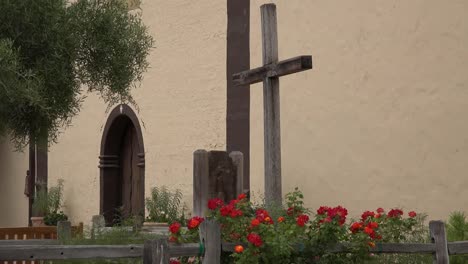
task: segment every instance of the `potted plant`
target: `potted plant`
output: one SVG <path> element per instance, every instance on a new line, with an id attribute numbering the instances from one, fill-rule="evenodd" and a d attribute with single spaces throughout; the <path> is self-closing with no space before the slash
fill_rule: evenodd
<path id="1" fill-rule="evenodd" d="M 43 188 L 39 189 L 36 194 L 32 208 L 34 216 L 30 218 L 33 226 L 56 226 L 58 221 L 64 221 L 68 220 L 68 216 L 63 213 L 63 211 L 59 211 L 62 205 L 63 180 L 59 178 L 57 186 L 51 187 L 48 192 Z"/>
<path id="2" fill-rule="evenodd" d="M 41 189 L 36 192 L 32 206 L 33 215 L 31 219 L 32 226 L 45 226 L 44 221 L 44 217 L 46 214 L 48 210 L 48 199 L 47 192 L 45 189 Z"/>
<path id="3" fill-rule="evenodd" d="M 170 223 L 175 222 L 185 222 L 186 220 L 185 213 L 186 207 L 181 203 L 182 199 L 182 194 L 181 190 L 177 189 L 173 190 L 169 190 L 165 185 L 160 187 L 155 187 L 151 189 L 151 197 L 147 197 L 145 203 L 148 213 L 146 220 L 143 224 L 143 229 L 147 231 L 154 231 L 163 229 L 167 232 Z"/>
<path id="4" fill-rule="evenodd" d="M 64 221 L 68 220 L 68 216 L 61 210 L 63 198 L 63 180 L 59 179 L 57 182 L 57 186 L 51 187 L 47 193 L 48 207 L 46 215 L 44 217 L 44 221 L 45 225 L 52 226 L 56 226 L 59 221 Z"/>

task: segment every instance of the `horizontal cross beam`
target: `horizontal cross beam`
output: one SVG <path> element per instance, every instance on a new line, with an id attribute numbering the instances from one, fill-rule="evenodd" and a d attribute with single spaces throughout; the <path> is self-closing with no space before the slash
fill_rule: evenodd
<path id="1" fill-rule="evenodd" d="M 293 58 L 275 63 L 269 64 L 264 66 L 234 74 L 232 79 L 235 86 L 247 85 L 257 83 L 262 81 L 268 77 L 278 77 L 287 75 L 298 72 L 307 70 L 312 69 L 312 56 L 299 56 Z"/>

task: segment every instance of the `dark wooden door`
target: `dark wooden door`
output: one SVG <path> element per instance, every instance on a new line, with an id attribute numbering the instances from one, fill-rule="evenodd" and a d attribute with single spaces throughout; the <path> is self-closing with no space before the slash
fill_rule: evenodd
<path id="1" fill-rule="evenodd" d="M 142 206 L 143 203 L 141 194 L 144 190 L 142 178 L 138 165 L 138 142 L 135 128 L 133 125 L 129 125 L 126 130 L 123 137 L 122 142 L 120 155 L 121 159 L 120 162 L 122 185 L 122 218 L 127 218 L 133 215 L 142 214 L 144 209 Z"/>

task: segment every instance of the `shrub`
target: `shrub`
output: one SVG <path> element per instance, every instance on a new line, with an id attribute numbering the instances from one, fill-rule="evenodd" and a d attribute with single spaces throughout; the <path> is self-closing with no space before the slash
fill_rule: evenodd
<path id="1" fill-rule="evenodd" d="M 464 212 L 457 211 L 450 214 L 448 222 L 446 225 L 447 235 L 447 239 L 449 242 L 456 241 L 461 241 L 468 240 L 468 223 L 466 219 Z M 468 256 L 450 256 L 450 263 L 455 264 L 459 264 L 468 263 Z"/>
<path id="2" fill-rule="evenodd" d="M 161 187 L 156 187 L 152 188 L 151 193 L 151 197 L 146 199 L 146 207 L 148 211 L 147 221 L 156 222 L 161 222 L 168 223 L 177 221 L 184 222 L 185 220 L 185 206 L 181 205 L 182 198 L 182 194 L 181 190 L 177 189 L 173 191 L 169 190 L 165 185 Z"/>
<path id="3" fill-rule="evenodd" d="M 380 207 L 375 211 L 365 211 L 359 220 L 349 222 L 347 209 L 341 206 L 330 207 L 321 206 L 313 217 L 303 205 L 303 195 L 297 188 L 292 192 L 286 195 L 285 207 L 280 210 L 272 210 L 269 208 L 253 206 L 244 194 L 226 204 L 218 198 L 212 199 L 208 202 L 209 214 L 207 218 L 216 220 L 221 226 L 222 240 L 237 244 L 234 254 L 223 254 L 223 263 L 239 263 L 243 264 L 258 263 L 361 263 L 378 261 L 380 256 L 369 254 L 369 250 L 382 242 L 393 242 L 406 241 L 419 236 L 419 227 L 424 217 L 412 212 L 405 216 L 402 210 L 397 208 L 392 209 L 387 212 Z M 188 229 L 181 228 L 181 223 L 173 223 L 170 227 L 170 235 L 169 240 L 174 243 L 199 241 L 195 229 L 204 219 L 195 216 L 186 223 Z M 347 249 L 347 253 L 329 253 L 335 247 L 341 242 Z M 274 211 L 280 214 L 272 215 Z"/>

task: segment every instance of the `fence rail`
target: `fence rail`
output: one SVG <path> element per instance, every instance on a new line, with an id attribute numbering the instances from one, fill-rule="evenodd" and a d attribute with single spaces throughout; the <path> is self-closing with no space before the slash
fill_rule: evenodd
<path id="1" fill-rule="evenodd" d="M 204 263 L 213 264 L 220 263 L 220 255 L 221 251 L 232 252 L 236 243 L 221 242 L 221 237 L 219 225 L 215 221 L 208 220 L 202 223 L 201 233 L 201 240 L 205 243 L 177 244 L 169 244 L 166 239 L 152 240 L 146 241 L 144 245 L 51 245 L 49 240 L 37 240 L 33 242 L 36 244 L 25 245 L 23 241 L 7 241 L 11 244 L 0 244 L 0 260 L 15 260 L 19 259 L 30 260 L 86 259 L 105 258 L 143 258 L 143 264 L 168 263 L 171 257 L 190 256 L 204 256 Z M 376 247 L 370 250 L 373 253 L 396 253 L 419 254 L 433 254 L 434 258 L 434 263 L 443 264 L 449 263 L 448 255 L 468 254 L 468 241 L 446 242 L 444 224 L 440 221 L 431 221 L 430 225 L 431 235 L 434 243 L 406 243 L 402 244 L 392 243 L 377 244 Z M 349 244 L 342 243 L 329 250 L 330 252 L 337 253 L 347 252 Z"/>

